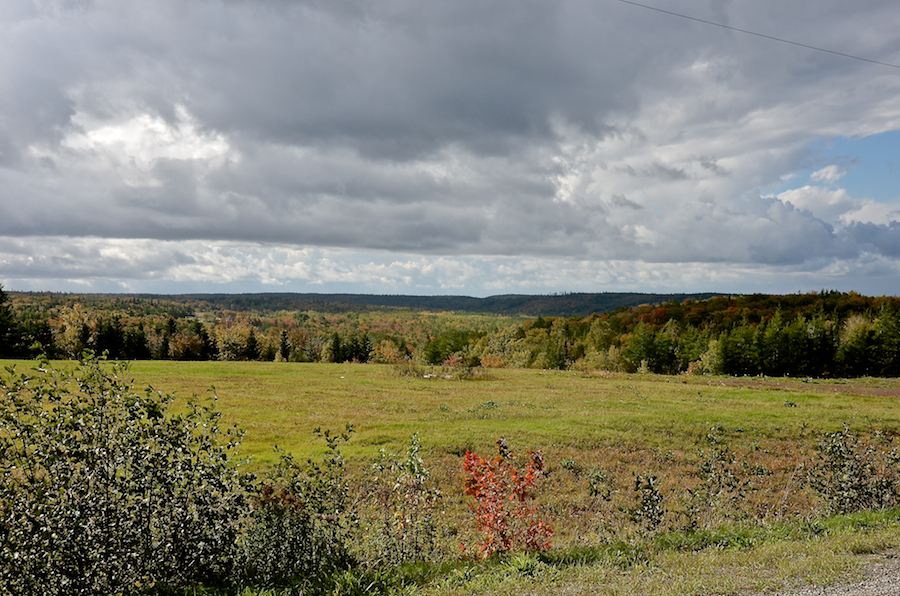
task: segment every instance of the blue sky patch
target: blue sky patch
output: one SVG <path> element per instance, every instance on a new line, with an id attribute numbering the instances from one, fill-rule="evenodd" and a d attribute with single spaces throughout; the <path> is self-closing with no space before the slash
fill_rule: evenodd
<path id="1" fill-rule="evenodd" d="M 765 194 L 776 194 L 808 184 L 846 189 L 853 198 L 867 198 L 880 202 L 887 202 L 900 198 L 900 131 L 892 131 L 860 138 L 840 137 L 818 141 L 811 145 L 807 166 L 784 184 L 768 189 Z M 835 164 L 844 173 L 839 179 L 829 180 L 825 178 L 813 179 L 811 175 Z"/>

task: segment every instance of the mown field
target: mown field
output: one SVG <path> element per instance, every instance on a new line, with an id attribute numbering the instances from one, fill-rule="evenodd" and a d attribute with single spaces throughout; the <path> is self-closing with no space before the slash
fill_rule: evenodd
<path id="1" fill-rule="evenodd" d="M 497 369 L 473 379 L 457 380 L 446 368 L 424 369 L 430 378 L 401 376 L 389 365 L 234 362 L 151 362 L 131 363 L 135 386 L 176 393 L 176 407 L 195 394 L 206 401 L 214 390 L 223 421 L 246 430 L 240 451 L 253 471 L 263 471 L 276 459 L 276 445 L 302 459 L 320 456 L 325 447 L 311 432 L 317 427 L 341 430 L 349 422 L 356 431 L 343 448 L 356 497 L 362 502 L 372 487 L 372 465 L 381 450 L 401 455 L 417 432 L 432 481 L 441 492 L 439 521 L 444 555 L 438 562 L 407 572 L 407 581 L 390 588 L 398 592 L 422 594 L 512 593 L 557 594 L 739 594 L 806 584 L 827 584 L 856 576 L 865 560 L 858 555 L 878 555 L 900 547 L 900 513 L 892 510 L 834 516 L 812 478 L 821 460 L 817 447 L 830 433 L 845 432 L 889 452 L 900 433 L 900 379 L 814 380 L 678 376 Z M 472 540 L 475 532 L 463 486 L 463 457 L 467 450 L 491 457 L 501 436 L 521 459 L 528 450 L 542 450 L 547 466 L 536 490 L 539 514 L 555 531 L 552 548 L 542 555 L 516 555 L 485 563 L 461 560 L 456 547 Z M 635 481 L 653 476 L 661 500 L 657 520 L 640 511 L 642 494 Z"/>

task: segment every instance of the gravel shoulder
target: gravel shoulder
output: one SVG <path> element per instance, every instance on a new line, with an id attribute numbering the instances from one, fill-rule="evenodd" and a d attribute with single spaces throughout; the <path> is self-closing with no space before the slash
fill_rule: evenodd
<path id="1" fill-rule="evenodd" d="M 866 556 L 867 561 L 863 580 L 853 583 L 836 585 L 824 587 L 807 587 L 798 591 L 780 592 L 773 594 L 756 594 L 748 596 L 900 596 L 900 549 L 886 553 Z"/>

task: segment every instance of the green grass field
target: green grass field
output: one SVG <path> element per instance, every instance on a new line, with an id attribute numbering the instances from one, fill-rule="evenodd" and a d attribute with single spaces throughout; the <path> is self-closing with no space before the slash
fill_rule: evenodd
<path id="1" fill-rule="evenodd" d="M 834 431 L 846 424 L 855 430 L 900 429 L 900 379 L 804 382 L 784 379 L 762 383 L 755 379 L 613 374 L 590 376 L 570 371 L 491 370 L 487 379 L 461 381 L 442 378 L 438 367 L 435 378 L 398 378 L 389 366 L 376 365 L 234 362 L 149 362 L 133 362 L 130 369 L 138 389 L 147 386 L 185 398 L 195 394 L 204 399 L 214 387 L 224 419 L 246 430 L 244 451 L 263 463 L 271 459 L 273 445 L 279 445 L 301 456 L 317 449 L 311 430 L 316 427 L 341 428 L 347 421 L 357 426 L 356 438 L 348 449 L 349 456 L 369 457 L 380 447 L 402 449 L 412 433 L 419 432 L 425 446 L 436 453 L 457 453 L 465 448 L 492 449 L 493 440 L 502 435 L 519 448 L 578 453 L 587 457 L 603 447 L 680 452 L 693 449 L 697 440 L 715 428 L 746 443 L 793 441 L 810 433 Z"/>
<path id="2" fill-rule="evenodd" d="M 548 471 L 538 490 L 540 511 L 556 532 L 553 550 L 539 557 L 521 555 L 488 564 L 451 563 L 422 572 L 420 578 L 402 588 L 404 593 L 441 594 L 499 593 L 568 594 L 737 594 L 807 583 L 824 584 L 855 577 L 865 556 L 900 548 L 900 516 L 895 512 L 826 518 L 822 502 L 805 479 L 822 435 L 845 427 L 866 437 L 877 431 L 889 439 L 900 433 L 900 381 L 893 379 L 809 380 L 575 373 L 571 371 L 492 370 L 482 379 L 461 381 L 444 378 L 437 367 L 434 378 L 401 378 L 392 367 L 379 365 L 153 361 L 131 363 L 136 390 L 148 386 L 177 396 L 176 406 L 195 393 L 205 400 L 214 386 L 223 420 L 247 431 L 240 451 L 257 471 L 274 461 L 276 444 L 300 458 L 317 456 L 324 448 L 311 431 L 317 427 L 339 430 L 351 422 L 357 431 L 343 450 L 360 491 L 379 449 L 402 454 L 414 432 L 420 435 L 424 457 L 444 498 L 441 505 L 448 553 L 472 531 L 462 485 L 462 457 L 467 450 L 492 456 L 495 438 L 504 437 L 517 453 L 538 449 L 544 451 Z M 716 462 L 746 483 L 737 501 L 724 492 L 703 511 L 692 513 L 688 500 L 705 480 L 700 468 L 715 449 L 730 454 Z M 664 523 L 652 532 L 627 519 L 636 497 L 633 489 L 635 474 L 658 476 L 667 512 Z M 599 478 L 606 493 L 597 496 Z M 695 524 L 685 531 L 690 514 Z"/>

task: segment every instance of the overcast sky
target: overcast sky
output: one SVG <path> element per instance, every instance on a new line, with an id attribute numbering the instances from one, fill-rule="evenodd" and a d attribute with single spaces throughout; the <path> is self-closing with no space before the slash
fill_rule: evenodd
<path id="1" fill-rule="evenodd" d="M 839 56 L 610 0 L 3 0 L 0 4 L 0 281 L 5 289 L 174 293 L 284 291 L 475 295 L 593 291 L 789 293 L 833 289 L 900 295 L 900 69 Z M 768 36 L 900 66 L 900 8 L 895 0 L 643 0 L 644 4 Z"/>

